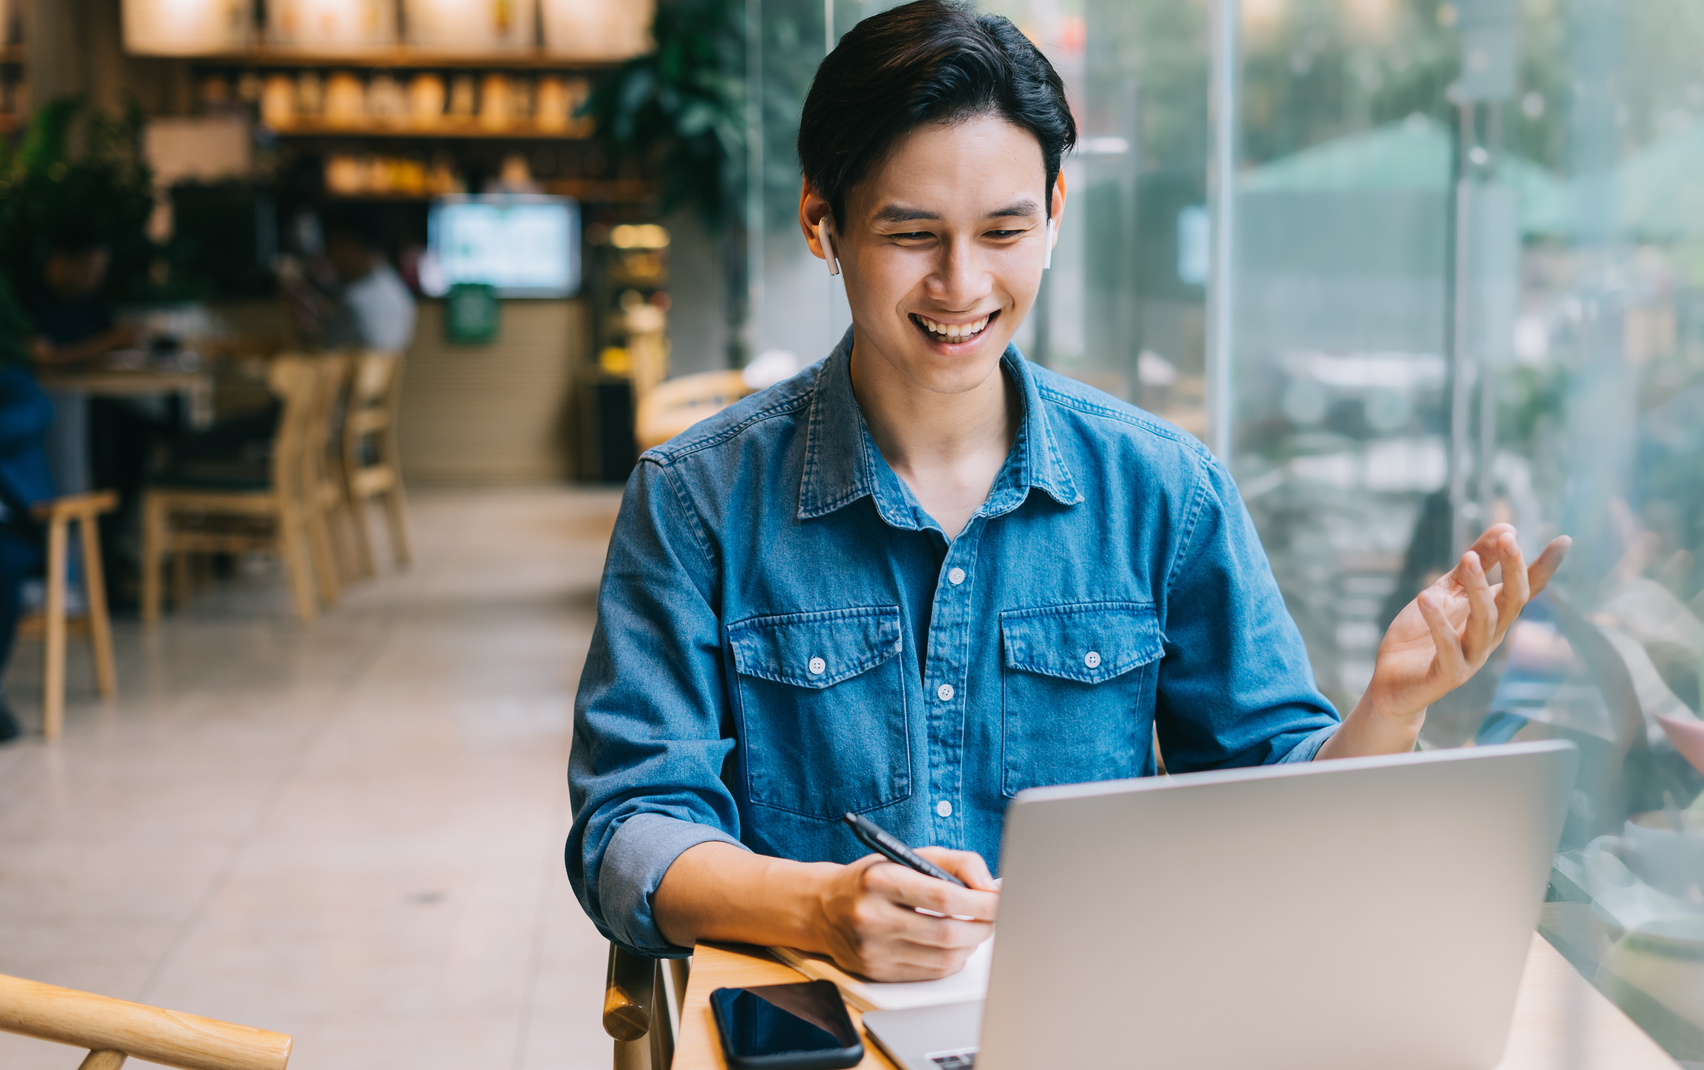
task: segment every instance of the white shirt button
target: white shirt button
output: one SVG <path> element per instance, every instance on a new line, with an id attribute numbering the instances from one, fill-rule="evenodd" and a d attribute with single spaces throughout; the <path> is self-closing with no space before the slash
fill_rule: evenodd
<path id="1" fill-rule="evenodd" d="M 962 583 L 966 578 L 966 574 L 962 568 L 954 567 L 948 571 L 948 578 L 951 584 L 958 585 Z"/>
<path id="2" fill-rule="evenodd" d="M 821 675 L 825 670 L 826 664 L 823 658 L 819 657 L 812 657 L 808 664 L 809 672 L 813 675 Z"/>
<path id="3" fill-rule="evenodd" d="M 1084 663 L 1090 669 L 1094 669 L 1100 666 L 1102 659 L 1100 653 L 1090 650 L 1084 657 Z"/>
<path id="4" fill-rule="evenodd" d="M 955 694 L 955 688 L 950 684 L 943 683 L 937 689 L 937 695 L 940 701 L 944 702 L 948 702 L 952 700 Z"/>
<path id="5" fill-rule="evenodd" d="M 936 804 L 936 812 L 940 817 L 945 818 L 950 817 L 953 812 L 953 807 L 950 801 L 942 800 Z"/>

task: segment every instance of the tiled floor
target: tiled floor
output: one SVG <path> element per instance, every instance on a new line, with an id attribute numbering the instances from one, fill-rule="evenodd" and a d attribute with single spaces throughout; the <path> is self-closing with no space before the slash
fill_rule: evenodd
<path id="1" fill-rule="evenodd" d="M 120 697 L 108 705 L 94 701 L 87 659 L 75 652 L 66 736 L 51 747 L 36 736 L 0 749 L 0 971 L 293 1034 L 295 1070 L 563 1070 L 609 1066 L 610 1046 L 598 1023 L 606 946 L 580 912 L 564 877 L 560 852 L 570 814 L 565 779 L 572 695 L 593 622 L 595 590 L 619 495 L 601 491 L 534 490 L 420 494 L 412 502 L 417 565 L 362 586 L 312 628 L 294 622 L 278 575 L 260 570 L 200 591 L 188 610 L 147 631 L 132 622 L 118 625 Z M 0 1033 L 0 1068 L 66 1070 L 79 1058 L 72 1050 Z M 6 690 L 27 724 L 39 706 L 39 646 L 21 645 Z"/>

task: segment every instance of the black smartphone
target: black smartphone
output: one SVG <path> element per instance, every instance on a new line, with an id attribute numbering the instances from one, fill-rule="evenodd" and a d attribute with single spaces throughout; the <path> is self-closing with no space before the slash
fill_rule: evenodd
<path id="1" fill-rule="evenodd" d="M 858 1066 L 865 1051 L 836 986 L 831 981 L 818 981 L 740 988 L 719 988 L 710 993 L 710 1002 L 728 1065 L 735 1070 L 833 1070 Z"/>

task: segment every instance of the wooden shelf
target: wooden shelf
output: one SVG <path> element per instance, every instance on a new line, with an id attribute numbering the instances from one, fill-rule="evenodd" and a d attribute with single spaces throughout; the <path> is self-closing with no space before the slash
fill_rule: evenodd
<path id="1" fill-rule="evenodd" d="M 544 130 L 526 123 L 499 129 L 484 127 L 476 119 L 421 126 L 365 124 L 355 126 L 315 122 L 298 122 L 288 127 L 272 128 L 274 133 L 281 138 L 375 138 L 398 139 L 574 140 L 583 140 L 585 135 L 559 130 Z"/>
<path id="2" fill-rule="evenodd" d="M 552 195 L 570 197 L 583 202 L 606 203 L 642 203 L 654 199 L 658 192 L 655 183 L 642 180 L 624 179 L 557 179 L 543 183 L 544 191 Z M 354 193 L 334 192 L 330 194 L 334 199 L 348 201 L 412 203 L 428 203 L 446 195 L 433 193 L 365 192 Z"/>
<path id="3" fill-rule="evenodd" d="M 655 182 L 642 179 L 588 179 L 568 178 L 547 181 L 543 183 L 546 193 L 569 197 L 585 202 L 622 203 L 640 203 L 654 200 L 658 195 L 658 187 Z"/>
<path id="4" fill-rule="evenodd" d="M 210 53 L 184 57 L 194 63 L 207 66 L 272 67 L 444 69 L 457 68 L 583 71 L 610 67 L 624 61 L 618 58 L 573 56 L 547 53 L 534 49 L 466 55 L 399 46 L 388 48 L 330 54 L 268 47 L 228 52 Z"/>

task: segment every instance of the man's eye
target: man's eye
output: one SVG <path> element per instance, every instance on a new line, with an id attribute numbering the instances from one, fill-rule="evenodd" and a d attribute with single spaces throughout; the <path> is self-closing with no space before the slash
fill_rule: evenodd
<path id="1" fill-rule="evenodd" d="M 1015 238 L 1027 232 L 1020 229 L 1011 229 L 1009 230 L 996 230 L 988 232 L 989 236 L 996 239 L 1004 239 Z"/>
<path id="2" fill-rule="evenodd" d="M 917 240 L 926 240 L 934 236 L 928 232 L 905 232 L 890 235 L 893 239 L 910 241 Z"/>

